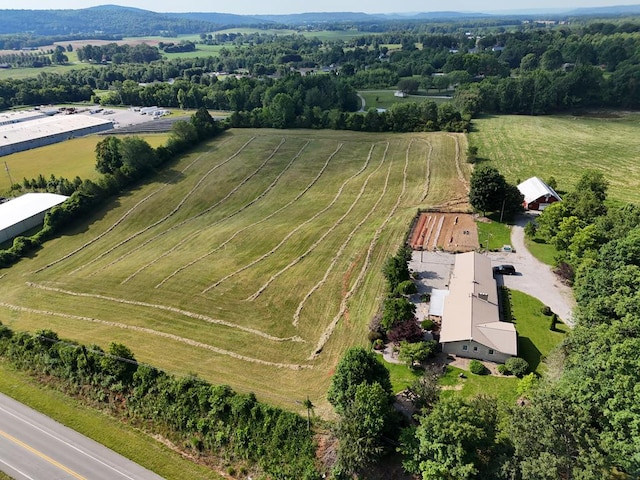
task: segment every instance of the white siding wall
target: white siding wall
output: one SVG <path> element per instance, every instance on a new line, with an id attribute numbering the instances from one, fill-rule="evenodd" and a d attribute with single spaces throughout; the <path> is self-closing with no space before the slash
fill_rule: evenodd
<path id="1" fill-rule="evenodd" d="M 512 356 L 494 350 L 492 355 L 489 348 L 477 342 L 471 341 L 461 341 L 459 342 L 449 342 L 442 345 L 443 352 L 462 357 L 490 361 L 498 363 L 503 363 Z"/>
<path id="2" fill-rule="evenodd" d="M 24 232 L 32 228 L 39 226 L 43 224 L 44 218 L 46 211 L 35 215 L 29 218 L 8 227 L 3 230 L 0 230 L 0 243 L 10 240 Z"/>

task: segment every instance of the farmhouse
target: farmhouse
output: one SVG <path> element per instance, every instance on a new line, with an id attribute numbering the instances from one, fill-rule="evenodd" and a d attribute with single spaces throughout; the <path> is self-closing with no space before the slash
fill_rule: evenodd
<path id="1" fill-rule="evenodd" d="M 500 321 L 496 282 L 493 276 L 490 258 L 475 252 L 467 252 L 456 256 L 454 267 L 449 284 L 450 294 L 445 296 L 440 341 L 444 352 L 460 356 L 502 363 L 511 357 L 517 355 L 517 335 L 514 324 Z"/>
<path id="2" fill-rule="evenodd" d="M 524 197 L 524 208 L 531 210 L 542 210 L 552 203 L 557 201 L 561 201 L 561 197 L 556 193 L 554 189 L 547 185 L 544 181 L 537 177 L 532 177 L 516 186 Z"/>
<path id="3" fill-rule="evenodd" d="M 53 207 L 60 204 L 65 201 L 68 197 L 50 193 L 28 193 L 17 198 L 4 203 L 0 204 L 0 244 L 8 241 L 28 230 L 42 224 L 46 212 Z"/>
<path id="4" fill-rule="evenodd" d="M 24 114 L 5 114 L 0 119 L 0 157 L 22 151 L 64 141 L 76 137 L 113 129 L 113 121 L 92 117 L 88 115 L 62 115 L 46 116 L 38 112 L 30 115 Z"/>

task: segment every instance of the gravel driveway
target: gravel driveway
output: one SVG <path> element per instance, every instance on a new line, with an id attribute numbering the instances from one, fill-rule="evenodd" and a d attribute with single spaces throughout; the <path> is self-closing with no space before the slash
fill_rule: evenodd
<path id="1" fill-rule="evenodd" d="M 512 276 L 498 276 L 498 283 L 501 278 L 505 286 L 512 289 L 521 291 L 536 298 L 552 309 L 564 323 L 572 327 L 574 323 L 572 313 L 575 306 L 575 302 L 571 288 L 560 282 L 549 266 L 540 262 L 526 249 L 524 239 L 524 226 L 535 217 L 531 214 L 523 214 L 517 220 L 516 225 L 512 226 L 511 241 L 514 252 L 493 252 L 489 253 L 492 260 L 492 265 L 507 264 L 514 265 L 518 273 Z"/>

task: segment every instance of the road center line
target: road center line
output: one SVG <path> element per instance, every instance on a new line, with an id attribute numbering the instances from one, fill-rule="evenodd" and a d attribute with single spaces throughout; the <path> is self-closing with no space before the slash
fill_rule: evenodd
<path id="1" fill-rule="evenodd" d="M 16 438 L 5 432 L 0 429 L 0 435 L 8 440 L 21 447 L 36 455 L 44 460 L 69 474 L 75 478 L 79 480 L 87 480 L 87 479 L 69 468 L 65 466 L 48 456 L 36 449 Z"/>

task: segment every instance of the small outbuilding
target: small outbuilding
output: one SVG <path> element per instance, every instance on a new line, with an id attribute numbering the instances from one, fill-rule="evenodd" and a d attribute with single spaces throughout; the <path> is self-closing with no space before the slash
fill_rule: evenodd
<path id="1" fill-rule="evenodd" d="M 516 186 L 524 197 L 524 208 L 530 210 L 543 210 L 552 203 L 562 200 L 555 190 L 538 177 L 532 177 Z"/>
<path id="2" fill-rule="evenodd" d="M 0 244 L 8 241 L 26 231 L 42 224 L 46 213 L 52 208 L 64 202 L 68 197 L 61 195 L 49 193 L 28 193 L 4 203 L 0 204 Z"/>

